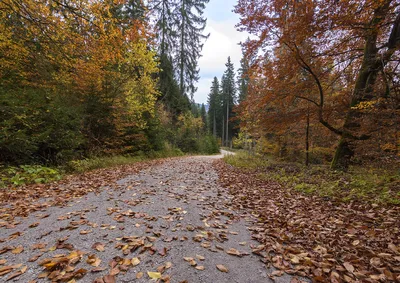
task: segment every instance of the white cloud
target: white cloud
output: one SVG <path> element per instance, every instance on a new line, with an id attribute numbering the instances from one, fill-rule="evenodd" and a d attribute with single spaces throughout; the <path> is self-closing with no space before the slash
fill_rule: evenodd
<path id="1" fill-rule="evenodd" d="M 197 84 L 198 90 L 194 95 L 194 98 L 197 103 L 207 103 L 207 98 L 211 85 L 212 80 L 215 75 L 219 80 L 225 70 L 225 66 L 228 56 L 230 56 L 236 71 L 240 65 L 240 60 L 242 55 L 241 48 L 238 43 L 245 40 L 249 35 L 246 33 L 238 32 L 234 26 L 237 22 L 236 17 L 232 16 L 232 18 L 219 21 L 209 18 L 207 21 L 207 25 L 205 30 L 205 34 L 210 33 L 210 36 L 204 45 L 202 52 L 202 56 L 199 61 L 200 73 L 201 78 Z"/>

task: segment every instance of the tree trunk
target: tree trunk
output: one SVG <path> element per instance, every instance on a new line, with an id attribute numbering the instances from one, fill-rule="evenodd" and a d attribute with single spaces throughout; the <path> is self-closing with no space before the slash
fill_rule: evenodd
<path id="1" fill-rule="evenodd" d="M 306 156 L 305 165 L 308 166 L 309 164 L 309 131 L 310 119 L 310 115 L 308 111 L 307 115 L 306 126 L 306 144 L 305 142 L 306 148 Z"/>
<path id="2" fill-rule="evenodd" d="M 180 50 L 180 57 L 181 55 L 180 62 L 180 92 L 183 97 L 185 93 L 184 86 L 184 54 L 184 39 L 185 25 L 184 8 L 185 10 L 184 3 L 186 2 L 182 1 L 181 13 L 182 19 L 181 35 Z"/>
<path id="3" fill-rule="evenodd" d="M 225 131 L 225 123 L 224 116 L 222 113 L 222 128 L 221 141 L 221 145 L 224 146 L 225 144 L 225 139 L 224 141 L 225 133 L 224 135 Z"/>
<path id="4" fill-rule="evenodd" d="M 229 146 L 228 142 L 229 144 L 229 97 L 228 95 L 227 104 L 227 109 L 226 116 L 227 114 L 226 125 L 226 145 L 227 147 Z"/>
<path id="5" fill-rule="evenodd" d="M 399 26 L 400 22 L 400 16 L 399 14 L 393 24 L 392 29 L 387 46 L 388 50 L 382 55 L 378 54 L 377 41 L 380 24 L 385 18 L 389 10 L 391 0 L 387 0 L 374 11 L 374 15 L 366 31 L 363 61 L 359 72 L 356 81 L 349 110 L 346 115 L 342 134 L 331 165 L 332 169 L 342 170 L 346 171 L 348 168 L 354 155 L 354 150 L 357 140 L 368 139 L 366 135 L 360 135 L 361 124 L 358 120 L 362 114 L 359 110 L 352 108 L 364 101 L 370 101 L 377 96 L 373 93 L 373 88 L 377 78 L 378 73 L 382 70 L 394 51 L 398 49 L 400 30 Z"/>
<path id="6" fill-rule="evenodd" d="M 213 135 L 216 139 L 216 113 L 214 112 L 216 112 L 214 109 L 213 122 Z"/>

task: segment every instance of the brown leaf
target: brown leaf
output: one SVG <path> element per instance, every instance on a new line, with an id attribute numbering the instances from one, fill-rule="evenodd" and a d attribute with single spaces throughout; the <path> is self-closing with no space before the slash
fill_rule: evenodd
<path id="1" fill-rule="evenodd" d="M 139 272 L 136 274 L 136 278 L 139 279 L 141 279 L 143 277 L 144 273 L 143 272 Z"/>
<path id="2" fill-rule="evenodd" d="M 22 245 L 19 246 L 11 251 L 13 254 L 19 254 L 24 251 L 24 249 Z"/>
<path id="3" fill-rule="evenodd" d="M 6 280 L 7 281 L 8 281 L 17 277 L 23 274 L 21 271 L 18 271 L 14 273 L 9 276 Z"/>
<path id="4" fill-rule="evenodd" d="M 222 272 L 228 273 L 229 272 L 228 268 L 227 268 L 223 265 L 216 265 L 217 269 Z"/>
<path id="5" fill-rule="evenodd" d="M 93 244 L 92 247 L 92 248 L 97 250 L 98 251 L 102 252 L 106 249 L 105 248 L 104 244 L 97 242 Z"/>
<path id="6" fill-rule="evenodd" d="M 103 277 L 103 279 L 104 283 L 116 283 L 116 279 L 114 275 L 107 275 Z"/>
<path id="7" fill-rule="evenodd" d="M 231 248 L 227 250 L 226 253 L 228 253 L 228 254 L 241 257 L 242 255 L 239 251 L 233 248 Z"/>

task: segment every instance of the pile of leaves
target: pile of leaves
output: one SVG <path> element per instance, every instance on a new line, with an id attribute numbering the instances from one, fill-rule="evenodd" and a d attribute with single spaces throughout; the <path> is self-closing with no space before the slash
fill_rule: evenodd
<path id="1" fill-rule="evenodd" d="M 221 161 L 217 161 L 214 165 L 219 174 L 221 185 L 228 189 L 233 196 L 232 204 L 235 209 L 242 209 L 251 212 L 257 219 L 251 229 L 254 238 L 262 244 L 255 252 L 262 257 L 262 261 L 277 268 L 275 277 L 284 272 L 310 278 L 315 282 L 389 282 L 400 281 L 400 206 L 387 206 L 357 202 L 345 203 L 327 199 L 314 195 L 304 195 L 299 192 L 285 188 L 276 183 L 260 179 L 256 172 L 236 168 L 228 165 Z"/>

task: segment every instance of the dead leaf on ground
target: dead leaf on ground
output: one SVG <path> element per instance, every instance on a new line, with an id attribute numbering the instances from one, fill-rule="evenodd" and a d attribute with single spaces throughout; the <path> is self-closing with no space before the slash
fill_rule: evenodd
<path id="1" fill-rule="evenodd" d="M 222 272 L 228 273 L 229 269 L 228 271 L 228 267 L 227 269 L 224 265 L 216 265 L 217 269 Z"/>

